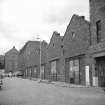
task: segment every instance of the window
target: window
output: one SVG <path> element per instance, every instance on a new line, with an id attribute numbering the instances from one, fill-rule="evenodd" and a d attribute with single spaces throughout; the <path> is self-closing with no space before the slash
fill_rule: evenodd
<path id="1" fill-rule="evenodd" d="M 105 13 L 105 6 L 104 6 L 100 8 L 99 11 L 99 12 L 104 13 Z M 105 2 L 105 1 L 104 0 L 104 2 Z"/>
<path id="2" fill-rule="evenodd" d="M 101 40 L 101 21 L 100 20 L 96 22 L 96 30 L 97 38 L 97 42 L 98 44 Z"/>
<path id="3" fill-rule="evenodd" d="M 70 63 L 70 71 L 73 71 L 73 61 L 72 60 L 68 63 Z"/>
<path id="4" fill-rule="evenodd" d="M 76 37 L 75 36 L 75 33 L 73 31 L 72 33 L 72 38 Z"/>
<path id="5" fill-rule="evenodd" d="M 77 71 L 78 73 L 79 69 L 79 60 L 77 59 L 75 60 L 74 61 L 74 67 L 75 71 Z"/>
<path id="6" fill-rule="evenodd" d="M 53 46 L 54 48 L 54 44 L 53 42 Z"/>
<path id="7" fill-rule="evenodd" d="M 79 60 L 77 59 L 73 60 L 71 60 L 70 63 L 70 71 L 79 71 Z"/>
<path id="8" fill-rule="evenodd" d="M 63 45 L 61 45 L 61 48 L 63 48 Z"/>
<path id="9" fill-rule="evenodd" d="M 29 71 L 31 75 L 31 67 L 29 70 Z"/>
<path id="10" fill-rule="evenodd" d="M 40 54 L 40 48 L 36 48 L 35 50 L 37 54 Z"/>
<path id="11" fill-rule="evenodd" d="M 37 70 L 35 66 L 34 68 L 34 72 L 36 75 Z"/>
<path id="12" fill-rule="evenodd" d="M 44 73 L 44 66 L 41 66 L 41 73 L 45 74 Z"/>
<path id="13" fill-rule="evenodd" d="M 75 60 L 74 61 L 74 66 L 79 66 L 79 60 L 77 59 Z"/>

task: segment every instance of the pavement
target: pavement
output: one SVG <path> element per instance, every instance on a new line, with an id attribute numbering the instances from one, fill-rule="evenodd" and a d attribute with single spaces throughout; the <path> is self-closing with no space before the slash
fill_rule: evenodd
<path id="1" fill-rule="evenodd" d="M 11 78 L 5 78 L 3 81 L 3 88 L 0 92 L 0 105 L 105 105 L 105 92 L 100 88 L 71 88 L 59 86 L 57 84 L 57 86 L 53 83 L 48 83 L 38 80 L 33 80 L 18 78 L 15 77 Z"/>
<path id="2" fill-rule="evenodd" d="M 38 78 L 27 78 L 34 81 L 38 81 L 40 83 L 52 84 L 56 86 L 58 86 L 70 88 L 100 88 L 98 87 L 94 87 L 82 85 L 76 84 L 72 84 L 58 81 L 52 81 L 46 80 L 42 80 Z"/>

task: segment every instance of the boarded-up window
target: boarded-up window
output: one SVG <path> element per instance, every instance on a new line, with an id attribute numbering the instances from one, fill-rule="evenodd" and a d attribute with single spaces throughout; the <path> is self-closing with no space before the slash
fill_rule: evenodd
<path id="1" fill-rule="evenodd" d="M 69 74 L 70 78 L 73 78 L 73 80 L 75 83 L 79 83 L 79 59 L 73 59 L 75 60 L 70 60 L 69 65 Z"/>
<path id="2" fill-rule="evenodd" d="M 74 61 L 74 69 L 75 71 L 79 71 L 79 60 L 77 59 L 75 60 Z"/>
<path id="3" fill-rule="evenodd" d="M 69 70 L 69 75 L 71 79 L 73 76 L 73 71 L 74 73 L 73 66 L 73 61 L 70 61 L 69 64 L 70 65 Z"/>
<path id="4" fill-rule="evenodd" d="M 71 73 L 71 71 L 79 71 L 79 60 L 77 58 L 76 60 L 72 60 L 68 63 L 70 63 L 70 68 L 69 68 Z"/>
<path id="5" fill-rule="evenodd" d="M 56 72 L 56 61 L 52 61 L 54 62 L 51 62 L 51 73 L 55 74 Z"/>

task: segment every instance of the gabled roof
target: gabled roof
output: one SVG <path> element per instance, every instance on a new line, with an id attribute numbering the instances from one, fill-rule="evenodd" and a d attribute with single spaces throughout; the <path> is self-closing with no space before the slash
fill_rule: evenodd
<path id="1" fill-rule="evenodd" d="M 62 42 L 62 38 L 58 32 L 54 31 L 51 39 L 47 49 L 48 55 L 48 60 L 51 61 L 55 59 L 59 59 L 62 55 L 62 47 L 61 49 Z"/>
<path id="2" fill-rule="evenodd" d="M 26 48 L 29 44 L 35 44 L 38 48 L 40 46 L 40 41 L 29 41 L 27 42 L 26 42 L 24 46 L 20 49 L 20 53 L 18 54 L 21 54 Z M 47 46 L 48 44 L 44 39 L 41 43 L 44 43 L 42 44 Z"/>
<path id="3" fill-rule="evenodd" d="M 12 49 L 11 49 L 7 52 L 5 54 L 13 53 L 17 53 L 18 54 L 19 53 L 17 49 L 16 49 L 14 45 Z"/>
<path id="4" fill-rule="evenodd" d="M 28 44 L 30 44 L 34 43 L 39 45 L 40 43 L 40 41 L 27 41 L 24 46 L 20 49 L 20 54 L 24 51 Z"/>
<path id="5" fill-rule="evenodd" d="M 64 35 L 63 40 L 64 49 L 66 49 L 65 56 L 70 56 L 68 57 L 76 56 L 80 54 L 84 54 L 87 49 L 89 45 L 90 35 L 90 23 L 86 20 L 85 20 L 84 16 L 79 16 L 74 14 L 72 17 L 72 19 L 70 21 L 69 25 L 67 27 L 66 31 Z"/>
<path id="6" fill-rule="evenodd" d="M 54 31 L 52 36 L 50 40 L 50 42 L 47 48 L 47 50 L 52 42 L 53 42 L 54 38 L 58 38 L 60 40 L 64 39 L 62 38 L 64 37 L 59 35 L 61 34 L 56 31 Z"/>
<path id="7" fill-rule="evenodd" d="M 74 14 L 71 19 L 68 25 L 66 30 L 70 27 L 72 22 L 75 21 L 73 22 L 77 21 L 80 22 L 80 21 L 84 22 L 88 24 L 90 24 L 89 21 L 88 22 L 85 18 L 85 16 L 80 16 L 76 14 Z"/>

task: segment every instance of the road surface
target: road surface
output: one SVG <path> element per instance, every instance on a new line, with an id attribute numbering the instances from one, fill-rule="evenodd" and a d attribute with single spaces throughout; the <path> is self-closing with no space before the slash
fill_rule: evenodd
<path id="1" fill-rule="evenodd" d="M 0 91 L 0 105 L 105 105 L 105 92 L 98 88 L 69 88 L 57 86 L 53 85 L 55 84 L 40 83 L 37 81 L 30 80 L 26 79 L 23 79 L 14 77 L 12 78 L 5 78 L 3 82 L 4 82 L 3 90 Z"/>

